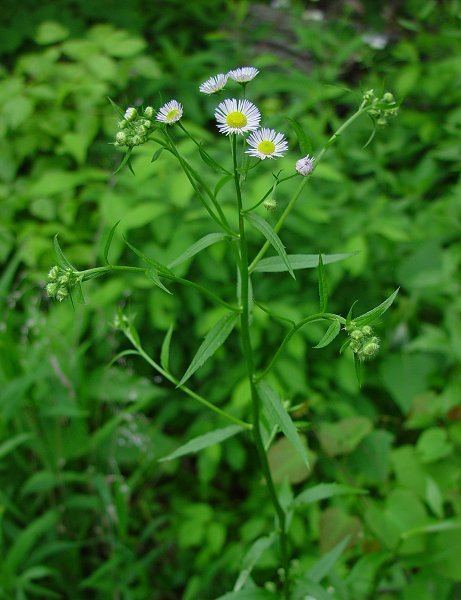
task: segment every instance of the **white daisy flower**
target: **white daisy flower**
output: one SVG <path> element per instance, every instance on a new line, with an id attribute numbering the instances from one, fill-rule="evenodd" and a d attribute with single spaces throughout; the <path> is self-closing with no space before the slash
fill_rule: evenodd
<path id="1" fill-rule="evenodd" d="M 268 128 L 263 128 L 254 132 L 248 137 L 247 142 L 250 147 L 251 148 L 245 152 L 250 155 L 261 159 L 282 157 L 288 149 L 288 144 L 284 135 Z"/>
<path id="2" fill-rule="evenodd" d="M 246 83 L 254 79 L 259 72 L 259 70 L 254 67 L 241 67 L 236 69 L 235 69 L 228 72 L 228 76 L 235 81 L 239 83 Z"/>
<path id="3" fill-rule="evenodd" d="M 228 79 L 228 75 L 220 73 L 215 76 L 213 76 L 208 79 L 199 86 L 199 91 L 205 94 L 212 94 L 217 92 L 223 89 L 226 84 Z"/>
<path id="4" fill-rule="evenodd" d="M 227 135 L 232 134 L 243 134 L 244 132 L 253 131 L 258 128 L 261 119 L 261 115 L 257 107 L 251 101 L 244 99 L 226 99 L 218 105 L 215 111 L 215 117 L 218 123 L 217 126 L 220 132 Z"/>
<path id="5" fill-rule="evenodd" d="M 175 100 L 171 100 L 164 104 L 159 110 L 156 116 L 156 120 L 168 124 L 172 124 L 180 120 L 183 114 L 183 108 L 182 104 Z"/>

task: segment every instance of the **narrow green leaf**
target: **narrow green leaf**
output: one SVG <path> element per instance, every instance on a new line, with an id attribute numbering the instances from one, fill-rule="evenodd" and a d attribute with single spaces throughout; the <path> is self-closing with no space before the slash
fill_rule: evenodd
<path id="1" fill-rule="evenodd" d="M 167 332 L 164 338 L 161 349 L 160 362 L 161 366 L 167 371 L 169 371 L 169 365 L 170 347 L 172 335 L 174 327 L 173 322 L 169 327 Z"/>
<path id="2" fill-rule="evenodd" d="M 362 387 L 363 379 L 363 363 L 358 356 L 354 352 L 354 362 L 356 377 L 360 388 Z"/>
<path id="3" fill-rule="evenodd" d="M 332 600 L 333 596 L 317 583 L 311 581 L 306 577 L 302 577 L 295 580 L 291 600 L 306 600 L 306 598 L 311 598 L 317 600 Z"/>
<path id="4" fill-rule="evenodd" d="M 193 244 L 178 257 L 175 260 L 168 264 L 168 268 L 173 268 L 183 263 L 187 260 L 203 250 L 204 249 L 212 245 L 229 237 L 226 233 L 212 233 L 207 235 L 206 235 L 199 240 Z"/>
<path id="5" fill-rule="evenodd" d="M 282 260 L 287 270 L 295 280 L 295 276 L 293 270 L 288 260 L 288 256 L 281 240 L 268 222 L 259 215 L 254 213 L 246 213 L 245 217 L 255 229 L 259 231 L 274 248 L 277 252 Z"/>
<path id="6" fill-rule="evenodd" d="M 342 354 L 344 350 L 348 348 L 349 347 L 351 343 L 351 339 L 349 338 L 347 338 L 343 343 L 340 348 L 339 353 Z"/>
<path id="7" fill-rule="evenodd" d="M 461 529 L 461 521 L 449 520 L 441 521 L 424 525 L 407 531 L 401 534 L 401 538 L 406 539 L 416 535 L 433 533 L 437 533 L 443 531 L 453 530 L 457 529 Z"/>
<path id="8" fill-rule="evenodd" d="M 151 163 L 153 163 L 158 160 L 158 159 L 162 153 L 164 149 L 165 148 L 161 147 L 153 154 L 151 161 Z"/>
<path id="9" fill-rule="evenodd" d="M 203 161 L 214 170 L 214 171 L 219 172 L 219 171 L 228 173 L 228 171 L 220 164 L 214 159 L 209 155 L 209 153 L 204 150 L 201 144 L 198 146 L 200 155 Z"/>
<path id="10" fill-rule="evenodd" d="M 383 302 L 379 305 L 373 309 L 354 319 L 354 323 L 358 326 L 361 326 L 371 324 L 384 314 L 392 304 L 396 297 L 399 291 L 399 287 Z"/>
<path id="11" fill-rule="evenodd" d="M 353 310 L 358 301 L 359 300 L 355 300 L 351 306 L 348 312 L 346 319 L 346 324 L 349 325 L 351 324 L 352 318 Z"/>
<path id="12" fill-rule="evenodd" d="M 171 295 L 172 295 L 172 292 L 165 287 L 163 283 L 162 283 L 156 270 L 152 269 L 147 269 L 145 272 L 147 278 L 152 281 L 155 285 L 167 293 Z"/>
<path id="13" fill-rule="evenodd" d="M 240 573 L 234 586 L 234 591 L 240 591 L 246 583 L 253 569 L 258 562 L 262 555 L 268 548 L 272 546 L 276 538 L 275 532 L 271 534 L 271 535 L 259 538 L 252 545 L 246 554 L 242 562 L 242 568 Z"/>
<path id="14" fill-rule="evenodd" d="M 115 175 L 119 173 L 128 162 L 128 167 L 129 165 L 130 157 L 132 152 L 132 148 L 128 148 L 125 153 L 123 158 L 120 163 L 118 167 L 113 173 L 113 175 Z M 132 170 L 133 174 L 135 173 Z"/>
<path id="15" fill-rule="evenodd" d="M 122 108 L 109 97 L 107 98 L 114 109 L 119 115 L 123 117 L 124 116 L 124 112 Z"/>
<path id="16" fill-rule="evenodd" d="M 331 483 L 326 483 L 324 484 L 319 484 L 302 492 L 294 498 L 292 505 L 296 507 L 303 505 L 307 505 L 326 499 L 336 496 L 354 494 L 366 494 L 369 492 L 364 489 L 351 487 L 343 484 Z"/>
<path id="17" fill-rule="evenodd" d="M 113 226 L 110 231 L 104 248 L 104 252 L 103 254 L 104 260 L 107 265 L 111 265 L 108 259 L 108 255 L 110 248 L 116 229 L 120 223 L 119 219 Z"/>
<path id="18" fill-rule="evenodd" d="M 329 326 L 327 330 L 324 335 L 319 342 L 314 348 L 319 349 L 325 347 L 329 344 L 336 338 L 340 331 L 341 325 L 339 321 L 335 319 Z"/>
<path id="19" fill-rule="evenodd" d="M 309 466 L 309 461 L 306 447 L 303 443 L 290 416 L 284 407 L 282 402 L 278 395 L 273 388 L 263 381 L 257 384 L 257 390 L 266 409 L 272 416 L 273 420 L 277 423 L 281 430 L 293 446 L 307 467 Z"/>
<path id="20" fill-rule="evenodd" d="M 309 154 L 312 150 L 312 145 L 310 140 L 304 131 L 304 130 L 300 123 L 295 118 L 288 117 L 288 121 L 289 120 L 296 134 L 299 146 L 301 151 L 303 155 Z"/>
<path id="21" fill-rule="evenodd" d="M 56 253 L 58 264 L 63 268 L 69 268 L 73 270 L 76 270 L 73 266 L 65 256 L 60 246 L 58 239 L 58 234 L 56 234 L 53 241 L 55 253 Z"/>
<path id="22" fill-rule="evenodd" d="M 215 600 L 278 600 L 281 598 L 268 590 L 260 588 L 254 588 L 252 589 L 245 589 L 237 591 L 229 592 Z"/>
<path id="23" fill-rule="evenodd" d="M 120 352 L 115 356 L 112 359 L 108 365 L 108 369 L 109 368 L 116 362 L 122 358 L 126 356 L 140 356 L 139 351 L 135 350 L 128 349 Z"/>
<path id="24" fill-rule="evenodd" d="M 239 317 L 239 316 L 234 313 L 229 313 L 214 325 L 207 335 L 199 348 L 187 370 L 177 386 L 183 385 L 216 351 L 225 341 L 232 331 Z"/>
<path id="25" fill-rule="evenodd" d="M 319 253 L 318 260 L 318 282 L 319 294 L 320 308 L 320 312 L 325 312 L 327 307 L 328 299 L 328 294 L 326 277 L 322 255 Z"/>
<path id="26" fill-rule="evenodd" d="M 154 270 L 162 275 L 166 275 L 175 278 L 174 273 L 167 267 L 150 258 L 134 246 L 123 236 L 124 241 L 129 248 L 140 258 L 145 262 L 154 268 Z"/>
<path id="27" fill-rule="evenodd" d="M 292 269 L 296 270 L 308 268 L 316 268 L 319 264 L 319 256 L 316 254 L 295 254 L 291 255 L 288 255 L 288 261 Z M 283 272 L 288 270 L 286 264 L 279 256 L 262 259 L 256 266 L 255 271 L 264 272 Z M 323 263 L 324 265 L 335 262 L 342 261 L 355 255 L 358 253 L 344 253 L 340 254 L 322 254 Z"/>
<path id="28" fill-rule="evenodd" d="M 170 454 L 160 459 L 159 462 L 169 461 L 186 455 L 196 453 L 203 449 L 217 444 L 245 430 L 237 425 L 232 425 L 224 428 L 214 430 L 191 440 L 178 448 Z"/>
<path id="29" fill-rule="evenodd" d="M 226 174 L 218 181 L 215 187 L 213 194 L 215 198 L 215 200 L 217 196 L 223 187 L 229 182 L 233 180 L 233 174 Z"/>
<path id="30" fill-rule="evenodd" d="M 30 440 L 34 436 L 29 433 L 21 433 L 7 440 L 0 445 L 0 459 L 4 458 L 8 454 L 19 446 Z"/>
<path id="31" fill-rule="evenodd" d="M 319 583 L 330 572 L 341 555 L 344 551 L 348 544 L 350 539 L 350 535 L 348 535 L 331 550 L 319 559 L 308 571 L 307 576 L 312 582 Z"/>

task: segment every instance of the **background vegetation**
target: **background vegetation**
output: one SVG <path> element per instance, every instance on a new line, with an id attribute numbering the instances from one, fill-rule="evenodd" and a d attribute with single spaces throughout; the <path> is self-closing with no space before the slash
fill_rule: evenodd
<path id="1" fill-rule="evenodd" d="M 289 535 L 297 557 L 295 571 L 302 574 L 349 533 L 350 543 L 332 571 L 317 577 L 336 599 L 389 598 L 424 600 L 460 598 L 461 504 L 459 448 L 461 444 L 460 195 L 461 71 L 460 2 L 431 0 L 328 2 L 163 1 L 37 3 L 30 1 L 2 5 L 0 88 L 0 259 L 4 266 L 0 282 L 0 598 L 214 599 L 232 589 L 250 544 L 272 529 L 273 515 L 252 449 L 243 435 L 189 458 L 161 464 L 157 460 L 191 437 L 224 424 L 156 376 L 135 357 L 108 363 L 127 343 L 110 328 L 117 305 L 130 306 L 147 350 L 157 356 L 166 329 L 174 322 L 172 369 L 181 373 L 204 334 L 222 313 L 187 288 L 167 296 L 142 277 L 122 276 L 86 286 L 87 305 L 51 304 L 42 291 L 48 268 L 55 262 L 51 238 L 57 231 L 71 261 L 84 268 L 100 262 L 107 231 L 121 218 L 120 229 L 144 252 L 166 263 L 211 229 L 185 178 L 165 152 L 151 165 L 152 148 L 140 148 L 133 161 L 136 178 L 127 170 L 112 176 L 121 156 L 111 144 L 116 117 L 106 97 L 126 105 L 176 97 L 186 106 L 186 122 L 220 154 L 229 152 L 225 140 L 217 141 L 210 117 L 214 99 L 200 97 L 196 86 L 210 74 L 251 63 L 265 72 L 252 83 L 251 95 L 274 125 L 288 133 L 293 151 L 279 166 L 291 170 L 297 139 L 283 113 L 299 119 L 316 149 L 359 101 L 363 89 L 391 89 L 402 102 L 401 115 L 365 149 L 371 124 L 363 117 L 319 167 L 285 229 L 284 239 L 290 252 L 360 252 L 354 258 L 328 267 L 333 311 L 344 313 L 359 295 L 360 313 L 377 304 L 400 285 L 399 298 L 382 322 L 383 349 L 377 360 L 367 366 L 365 386 L 358 390 L 351 356 L 338 354 L 339 342 L 323 350 L 313 350 L 323 331 L 314 325 L 295 337 L 275 369 L 274 382 L 308 427 L 306 435 L 315 467 L 308 473 L 282 439 L 273 446 L 270 456 L 273 473 L 288 495 L 319 482 L 340 482 L 368 489 L 369 495 L 336 498 L 303 506 L 296 514 Z M 236 361 L 238 338 L 234 337 L 196 374 L 195 381 L 215 403 L 244 418 L 249 410 L 244 370 Z M 316 309 L 315 274 L 304 270 L 295 281 L 275 273 L 255 279 L 256 293 L 275 309 L 298 318 Z M 216 245 L 184 265 L 184 272 L 231 298 L 233 277 L 224 246 Z M 284 330 L 257 312 L 253 323 L 263 363 Z M 275 550 L 264 551 L 251 577 L 262 584 L 278 562 Z M 114 261 L 127 251 L 118 235 L 111 250 Z M 223 190 L 225 210 L 232 210 L 232 189 Z M 253 182 L 254 194 L 265 190 L 265 177 Z M 277 198 L 282 207 L 291 189 L 287 183 Z M 181 140 L 181 150 L 192 157 L 191 141 Z M 125 262 L 137 260 L 127 252 Z"/>

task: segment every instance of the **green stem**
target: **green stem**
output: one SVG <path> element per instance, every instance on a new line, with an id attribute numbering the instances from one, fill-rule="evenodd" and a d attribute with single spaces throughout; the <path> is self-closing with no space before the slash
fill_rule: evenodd
<path id="1" fill-rule="evenodd" d="M 252 430 L 252 425 L 243 421 L 224 411 L 207 400 L 186 386 L 184 385 L 179 385 L 179 380 L 168 371 L 164 369 L 148 355 L 137 340 L 131 335 L 129 331 L 123 330 L 126 336 L 141 357 L 166 379 L 176 386 L 189 396 L 222 417 L 248 430 Z"/>
<path id="2" fill-rule="evenodd" d="M 343 324 L 345 324 L 345 319 L 337 315 L 329 313 L 318 313 L 308 317 L 293 325 L 289 332 L 285 336 L 279 347 L 266 367 L 256 377 L 256 381 L 259 381 L 265 377 L 271 370 L 286 346 L 295 333 L 307 324 L 322 320 L 338 320 Z"/>
<path id="3" fill-rule="evenodd" d="M 240 312 L 240 307 L 233 305 L 222 299 L 213 292 L 201 285 L 190 280 L 161 272 L 159 274 L 161 277 L 173 282 L 195 289 L 212 300 L 217 304 L 221 305 L 235 312 Z M 105 275 L 113 271 L 123 271 L 145 273 L 148 269 L 148 268 L 119 265 L 106 265 L 108 266 L 98 267 L 78 272 L 78 275 L 83 276 L 83 280 L 87 280 L 96 277 Z"/>
<path id="4" fill-rule="evenodd" d="M 348 127 L 362 114 L 366 111 L 365 104 L 363 101 L 358 110 L 346 120 L 330 138 L 314 159 L 313 161 L 314 167 L 310 175 L 313 173 L 327 150 Z M 289 215 L 293 209 L 295 205 L 310 177 L 310 176 L 302 178 L 303 179 L 274 227 L 276 234 L 280 230 Z M 259 261 L 263 258 L 270 246 L 270 243 L 266 241 L 250 265 L 249 272 L 253 272 Z"/>
<path id="5" fill-rule="evenodd" d="M 280 532 L 280 543 L 282 564 L 284 571 L 284 598 L 289 599 L 289 562 L 285 512 L 280 504 L 272 477 L 261 433 L 260 414 L 260 401 L 255 382 L 255 368 L 250 333 L 249 282 L 248 257 L 248 251 L 246 238 L 240 181 L 237 162 L 237 135 L 232 135 L 232 149 L 235 187 L 238 206 L 240 259 L 241 299 L 242 306 L 241 319 L 241 335 L 242 347 L 250 385 L 252 409 L 252 417 L 254 441 L 257 449 L 264 477 L 266 481 L 271 500 L 277 515 Z"/>

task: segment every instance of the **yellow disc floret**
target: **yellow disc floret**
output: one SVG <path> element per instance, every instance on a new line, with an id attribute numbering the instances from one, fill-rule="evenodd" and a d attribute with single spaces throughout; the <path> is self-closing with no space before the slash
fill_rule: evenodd
<path id="1" fill-rule="evenodd" d="M 166 114 L 165 118 L 167 122 L 169 122 L 173 121 L 177 118 L 180 113 L 180 111 L 179 110 L 175 108 L 176 109 L 172 109 Z"/>
<path id="2" fill-rule="evenodd" d="M 258 151 L 265 155 L 271 155 L 275 150 L 275 143 L 269 140 L 263 140 L 263 141 L 259 143 L 257 147 Z"/>
<path id="3" fill-rule="evenodd" d="M 234 128 L 241 128 L 247 126 L 247 119 L 246 115 L 239 111 L 234 111 L 229 113 L 226 117 L 226 121 L 228 126 Z"/>

